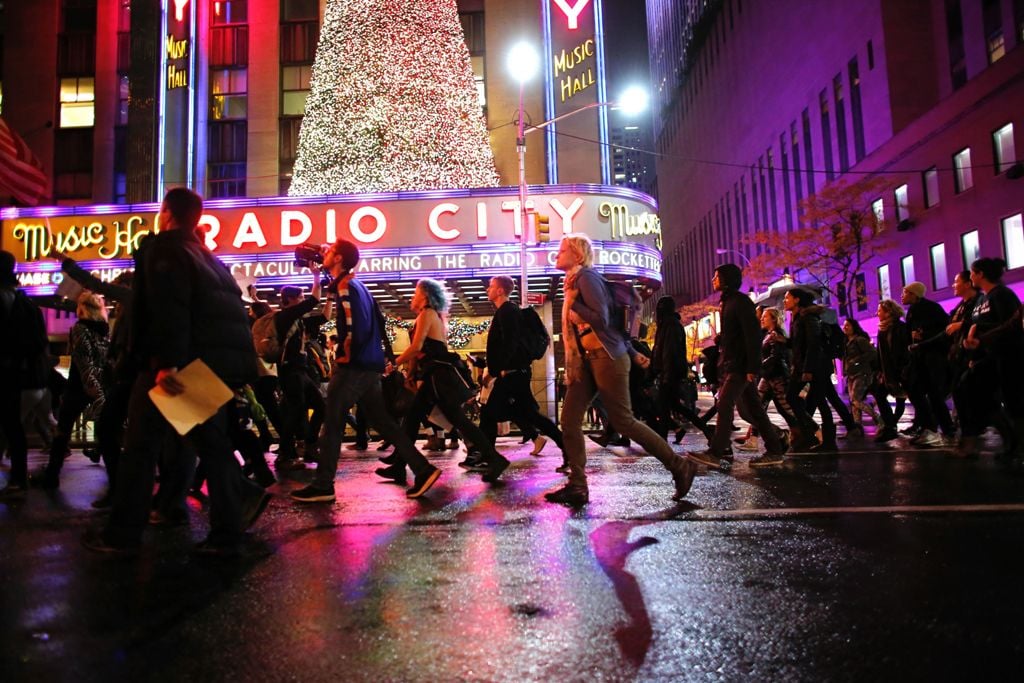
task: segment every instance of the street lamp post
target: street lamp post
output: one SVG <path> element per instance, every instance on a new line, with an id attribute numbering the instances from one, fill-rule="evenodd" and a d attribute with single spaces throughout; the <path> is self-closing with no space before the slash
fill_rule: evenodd
<path id="1" fill-rule="evenodd" d="M 716 248 L 715 251 L 716 255 L 734 254 L 738 255 L 743 261 L 748 268 L 751 264 L 750 259 L 742 252 L 738 250 L 734 249 Z"/>
<path id="2" fill-rule="evenodd" d="M 531 79 L 539 68 L 539 60 L 533 47 L 527 43 L 519 43 L 513 47 L 508 59 L 508 67 L 514 77 L 519 83 L 517 138 L 519 201 L 518 225 L 520 234 L 521 296 L 521 306 L 527 306 L 528 290 L 527 247 L 528 231 L 527 207 L 528 193 L 525 171 L 526 134 L 543 129 L 559 121 L 587 110 L 603 106 L 618 107 L 630 114 L 638 113 L 647 107 L 647 92 L 641 88 L 634 87 L 627 90 L 618 102 L 596 102 L 566 113 L 536 125 L 525 127 L 524 104 L 524 90 L 525 82 Z"/>
<path id="3" fill-rule="evenodd" d="M 517 135 L 516 145 L 518 158 L 518 178 L 519 202 L 518 223 L 520 242 L 520 265 L 521 269 L 520 298 L 520 307 L 526 307 L 528 298 L 527 227 L 527 190 L 525 164 L 526 143 L 525 139 L 524 94 L 525 83 L 533 77 L 537 70 L 539 61 L 535 50 L 528 43 L 520 43 L 514 47 L 509 56 L 508 67 L 519 84 Z"/>

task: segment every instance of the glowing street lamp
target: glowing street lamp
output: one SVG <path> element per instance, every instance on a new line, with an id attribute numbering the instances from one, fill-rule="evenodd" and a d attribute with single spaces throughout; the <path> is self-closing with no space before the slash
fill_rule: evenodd
<path id="1" fill-rule="evenodd" d="M 529 43 L 521 42 L 514 46 L 508 57 L 508 67 L 511 74 L 519 83 L 518 119 L 517 124 L 517 141 L 519 200 L 518 225 L 520 236 L 521 281 L 520 290 L 520 306 L 527 306 L 528 279 L 527 268 L 527 189 L 525 171 L 524 87 L 526 82 L 532 79 L 538 71 L 540 62 L 537 51 Z"/>

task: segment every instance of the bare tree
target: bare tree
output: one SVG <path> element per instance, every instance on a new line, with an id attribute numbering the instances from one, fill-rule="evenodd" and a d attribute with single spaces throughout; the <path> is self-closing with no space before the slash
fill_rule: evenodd
<path id="1" fill-rule="evenodd" d="M 856 297 L 864 296 L 864 268 L 877 256 L 894 245 L 896 237 L 885 220 L 874 211 L 873 204 L 882 197 L 892 197 L 893 182 L 876 176 L 865 176 L 853 182 L 839 181 L 831 183 L 801 202 L 800 228 L 788 233 L 779 233 L 767 230 L 754 233 L 746 242 L 763 246 L 764 252 L 753 259 L 748 270 L 748 277 L 767 280 L 780 278 L 787 271 L 797 280 L 817 285 L 841 305 L 845 303 L 856 304 Z"/>

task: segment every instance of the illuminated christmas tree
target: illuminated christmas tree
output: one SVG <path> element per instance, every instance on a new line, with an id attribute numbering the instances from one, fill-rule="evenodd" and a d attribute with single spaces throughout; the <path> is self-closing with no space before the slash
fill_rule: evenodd
<path id="1" fill-rule="evenodd" d="M 294 196 L 410 190 L 498 186 L 499 182 L 455 0 L 330 0 L 327 5 L 300 134 L 299 150 L 289 194 Z"/>

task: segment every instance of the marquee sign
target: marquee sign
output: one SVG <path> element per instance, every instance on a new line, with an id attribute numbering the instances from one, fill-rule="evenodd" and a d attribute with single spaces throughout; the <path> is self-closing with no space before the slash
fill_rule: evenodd
<path id="1" fill-rule="evenodd" d="M 308 280 L 308 270 L 295 266 L 292 252 L 296 246 L 307 242 L 328 243 L 344 237 L 358 244 L 364 257 L 360 270 L 369 279 L 406 279 L 428 275 L 442 277 L 517 275 L 519 271 L 518 196 L 514 188 L 301 198 L 275 198 L 209 201 L 201 221 L 207 246 L 240 277 L 275 285 Z M 124 206 L 52 207 L 1 210 L 3 248 L 16 255 L 19 281 L 41 295 L 59 284 L 59 265 L 53 258 L 65 253 L 107 279 L 132 266 L 132 257 L 144 236 L 160 229 L 156 222 L 158 204 Z M 598 266 L 606 271 L 646 280 L 656 288 L 661 280 L 661 228 L 654 201 L 646 195 L 625 188 L 571 185 L 530 187 L 529 209 L 550 215 L 553 243 L 531 244 L 527 254 L 531 272 L 557 274 L 553 264 L 559 238 L 565 234 L 584 232 L 595 241 Z"/>

